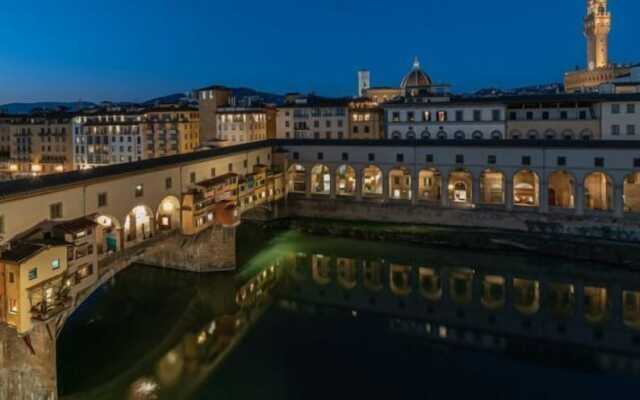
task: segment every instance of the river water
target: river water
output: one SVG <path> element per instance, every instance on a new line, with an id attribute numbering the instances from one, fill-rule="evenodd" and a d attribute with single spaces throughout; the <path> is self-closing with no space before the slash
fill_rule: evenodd
<path id="1" fill-rule="evenodd" d="M 70 318 L 58 342 L 58 384 L 63 399 L 259 399 L 394 398 L 569 399 L 633 398 L 640 393 L 640 278 L 638 273 L 602 266 L 511 254 L 482 253 L 303 235 L 292 231 L 269 232 L 243 226 L 238 233 L 238 272 L 200 275 L 133 265 L 97 292 Z"/>

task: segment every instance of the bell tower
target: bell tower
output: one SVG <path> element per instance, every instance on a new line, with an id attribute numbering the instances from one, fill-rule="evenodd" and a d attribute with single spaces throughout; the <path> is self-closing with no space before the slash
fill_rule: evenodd
<path id="1" fill-rule="evenodd" d="M 608 55 L 608 37 L 611 27 L 611 15 L 608 9 L 608 0 L 587 0 L 587 15 L 584 21 L 584 32 L 587 39 L 587 60 L 588 70 L 592 70 L 609 66 Z"/>

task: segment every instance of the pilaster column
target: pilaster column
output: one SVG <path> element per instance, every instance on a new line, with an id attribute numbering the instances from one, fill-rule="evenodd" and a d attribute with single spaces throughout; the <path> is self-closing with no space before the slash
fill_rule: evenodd
<path id="1" fill-rule="evenodd" d="M 584 210 L 585 206 L 584 203 L 585 201 L 584 186 L 582 183 L 578 182 L 575 187 L 575 191 L 576 195 L 575 200 L 575 211 L 576 215 L 580 216 L 584 215 Z"/>
<path id="2" fill-rule="evenodd" d="M 361 201 L 363 197 L 363 176 L 364 172 L 365 171 L 361 170 L 360 171 L 356 173 L 356 186 L 355 197 L 357 201 Z"/>
<path id="3" fill-rule="evenodd" d="M 336 200 L 337 184 L 338 184 L 336 171 L 332 168 L 329 169 L 330 177 L 330 199 L 334 200 L 335 198 Z"/>
<path id="4" fill-rule="evenodd" d="M 383 184 L 383 201 L 388 203 L 389 199 L 389 186 L 390 182 L 389 177 L 389 172 L 385 170 L 382 171 L 383 177 L 382 176 Z"/>
<path id="5" fill-rule="evenodd" d="M 480 189 L 480 175 L 474 173 L 472 176 L 472 202 L 476 207 L 481 204 L 480 203 L 481 198 Z"/>
<path id="6" fill-rule="evenodd" d="M 415 170 L 412 173 L 411 180 L 412 178 L 411 185 L 411 201 L 412 205 L 417 205 L 418 199 L 419 176 L 419 172 Z"/>
<path id="7" fill-rule="evenodd" d="M 545 175 L 541 174 L 542 178 L 540 179 L 539 186 L 539 213 L 548 213 L 549 209 L 548 198 L 548 181 Z"/>
<path id="8" fill-rule="evenodd" d="M 512 177 L 505 177 L 505 191 L 504 195 L 505 201 L 505 209 L 510 212 L 513 208 L 513 182 Z"/>
<path id="9" fill-rule="evenodd" d="M 311 168 L 307 167 L 305 167 L 306 184 L 305 189 L 305 197 L 310 199 L 311 195 L 311 184 L 312 186 L 311 177 Z"/>
<path id="10" fill-rule="evenodd" d="M 448 191 L 449 183 L 449 176 L 450 172 L 446 168 L 440 171 L 441 175 L 440 196 L 440 203 L 441 207 L 445 208 L 449 208 L 449 189 Z"/>
<path id="11" fill-rule="evenodd" d="M 624 215 L 624 197 L 623 199 L 624 192 L 624 188 L 623 184 L 617 184 L 617 182 L 614 186 L 613 195 L 614 196 L 613 201 L 613 206 L 614 216 L 617 218 L 622 218 Z"/>

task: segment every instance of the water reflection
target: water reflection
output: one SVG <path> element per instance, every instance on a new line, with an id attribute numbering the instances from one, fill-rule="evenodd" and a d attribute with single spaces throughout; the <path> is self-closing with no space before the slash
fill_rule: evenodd
<path id="1" fill-rule="evenodd" d="M 548 261 L 533 261 L 525 258 L 429 250 L 387 244 L 373 248 L 368 242 L 319 240 L 314 238 L 283 235 L 271 242 L 237 274 L 178 277 L 172 275 L 168 280 L 174 284 L 185 279 L 178 289 L 164 289 L 153 280 L 151 286 L 159 291 L 152 296 L 185 297 L 187 305 L 162 317 L 175 319 L 142 358 L 138 357 L 115 376 L 81 395 L 71 387 L 72 398 L 168 399 L 195 399 L 199 390 L 215 375 L 224 360 L 240 346 L 245 336 L 256 329 L 256 323 L 271 312 L 292 313 L 308 319 L 316 318 L 319 310 L 341 313 L 356 324 L 374 317 L 385 322 L 387 329 L 394 334 L 419 335 L 439 343 L 509 353 L 519 349 L 536 349 L 540 354 L 543 343 L 551 343 L 564 348 L 580 348 L 600 370 L 616 369 L 629 374 L 640 369 L 640 278 L 631 272 L 559 263 L 552 269 L 546 268 Z M 287 327 L 281 334 L 296 335 L 295 326 Z M 127 297 L 115 291 L 111 296 L 116 299 Z M 135 282 L 134 291 L 140 291 L 140 282 Z M 144 306 L 137 313 L 147 312 Z"/>

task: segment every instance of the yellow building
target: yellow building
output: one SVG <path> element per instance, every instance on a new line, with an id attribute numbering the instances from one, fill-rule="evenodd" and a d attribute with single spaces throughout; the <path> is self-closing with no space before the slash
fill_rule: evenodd
<path id="1" fill-rule="evenodd" d="M 145 111 L 141 124 L 141 131 L 143 136 L 145 159 L 153 158 L 177 154 L 182 154 L 191 152 L 198 148 L 200 144 L 200 126 L 199 113 L 197 108 L 188 105 L 173 104 L 169 105 L 162 105 L 154 107 Z"/>
<path id="2" fill-rule="evenodd" d="M 238 195 L 238 184 L 239 176 L 234 173 L 227 173 L 192 185 L 192 189 L 183 195 L 182 214 L 182 233 L 186 235 L 195 235 L 215 224 L 217 213 L 220 208 L 224 209 L 228 206 L 235 206 Z"/>
<path id="3" fill-rule="evenodd" d="M 349 121 L 350 139 L 370 139 L 375 140 L 384 138 L 384 112 L 377 102 L 366 98 L 352 100 L 349 105 Z"/>
<path id="4" fill-rule="evenodd" d="M 11 158 L 9 170 L 15 174 L 42 175 L 69 171 L 73 169 L 73 149 L 72 114 L 59 112 L 51 113 L 35 113 L 27 116 L 12 118 L 9 123 L 10 147 Z"/>
<path id="5" fill-rule="evenodd" d="M 97 264 L 96 237 L 100 235 L 99 226 L 90 218 L 80 218 L 75 220 L 60 222 L 47 221 L 37 225 L 21 235 L 4 250 L 0 257 L 0 319 L 15 328 L 21 334 L 29 332 L 37 323 L 49 321 L 72 306 L 75 298 L 96 283 L 98 275 Z"/>

